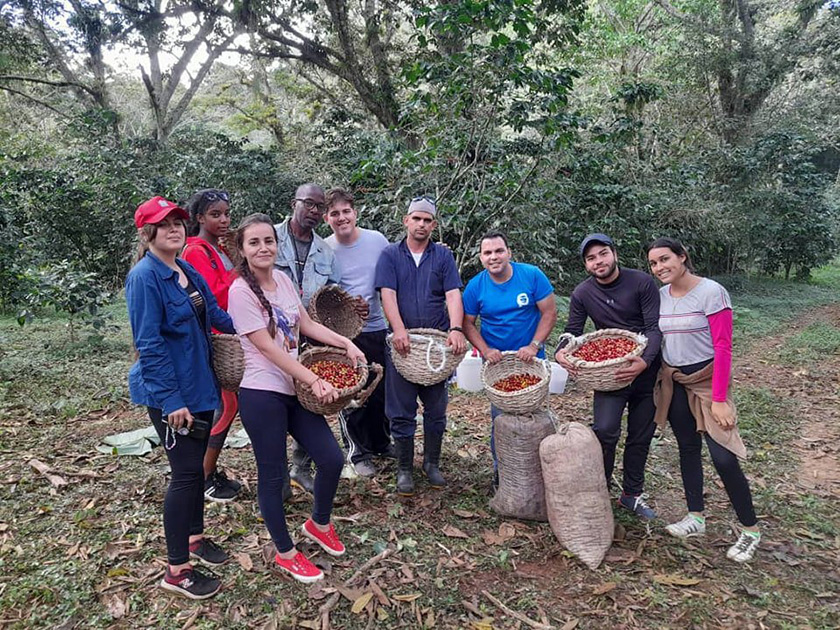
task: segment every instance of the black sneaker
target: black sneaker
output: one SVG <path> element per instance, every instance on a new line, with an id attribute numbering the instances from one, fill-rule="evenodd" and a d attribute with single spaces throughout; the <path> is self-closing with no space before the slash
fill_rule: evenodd
<path id="1" fill-rule="evenodd" d="M 359 476 L 367 478 L 375 476 L 377 472 L 376 467 L 372 461 L 368 459 L 364 459 L 352 464 L 355 471 Z"/>
<path id="2" fill-rule="evenodd" d="M 290 469 L 290 480 L 292 484 L 311 494 L 314 494 L 314 479 L 311 471 L 295 465 Z"/>
<path id="3" fill-rule="evenodd" d="M 233 480 L 228 479 L 225 473 L 217 470 L 212 473 L 205 481 L 205 489 L 204 494 L 206 499 L 211 501 L 224 503 L 229 502 L 236 498 L 241 488 L 241 484 Z"/>
<path id="4" fill-rule="evenodd" d="M 395 448 L 393 443 L 389 443 L 385 450 L 378 454 L 378 456 L 383 458 L 395 460 L 397 457 Z"/>
<path id="5" fill-rule="evenodd" d="M 190 557 L 199 559 L 206 564 L 213 566 L 218 566 L 224 564 L 229 558 L 228 554 L 218 545 L 214 542 L 206 538 L 203 538 L 196 542 L 189 545 Z"/>
<path id="6" fill-rule="evenodd" d="M 200 600 L 207 599 L 215 595 L 221 589 L 221 580 L 213 575 L 209 576 L 194 568 L 185 569 L 176 575 L 172 575 L 168 566 L 165 575 L 160 584 L 161 588 L 194 600 Z"/>
<path id="7" fill-rule="evenodd" d="M 629 495 L 622 492 L 618 500 L 618 505 L 630 511 L 643 520 L 652 520 L 656 518 L 656 513 L 646 502 L 642 495 Z"/>

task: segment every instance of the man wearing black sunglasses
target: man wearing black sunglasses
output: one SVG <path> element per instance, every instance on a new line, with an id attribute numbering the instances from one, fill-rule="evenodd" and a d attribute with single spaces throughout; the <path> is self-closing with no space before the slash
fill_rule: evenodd
<path id="1" fill-rule="evenodd" d="M 314 231 L 322 219 L 326 208 L 325 192 L 321 186 L 308 182 L 298 187 L 291 202 L 292 216 L 275 226 L 278 240 L 278 251 L 275 266 L 286 274 L 297 288 L 304 308 L 308 307 L 311 296 L 326 283 L 339 283 L 340 271 L 332 249 Z M 300 446 L 294 442 L 290 475 L 292 483 L 311 493 L 315 490 L 312 473 L 312 460 Z"/>

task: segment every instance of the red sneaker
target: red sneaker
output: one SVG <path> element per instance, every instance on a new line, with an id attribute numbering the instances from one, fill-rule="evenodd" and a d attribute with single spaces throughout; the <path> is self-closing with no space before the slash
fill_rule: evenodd
<path id="1" fill-rule="evenodd" d="M 327 553 L 333 556 L 340 556 L 344 554 L 346 550 L 345 546 L 338 537 L 332 524 L 329 525 L 328 531 L 324 532 L 318 529 L 311 518 L 306 521 L 302 527 L 302 532 L 304 536 L 319 544 Z"/>
<path id="2" fill-rule="evenodd" d="M 311 583 L 323 579 L 324 575 L 322 571 L 308 560 L 299 550 L 292 559 L 283 559 L 278 552 L 275 556 L 275 562 L 279 568 L 291 575 L 294 579 L 304 583 Z"/>

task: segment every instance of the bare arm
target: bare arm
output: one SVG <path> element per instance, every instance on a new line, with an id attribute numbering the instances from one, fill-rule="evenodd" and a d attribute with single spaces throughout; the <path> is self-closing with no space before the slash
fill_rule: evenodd
<path id="1" fill-rule="evenodd" d="M 446 304 L 450 322 L 450 328 L 461 328 L 463 325 L 464 315 L 462 299 L 460 289 L 451 289 L 445 293 Z M 447 343 L 456 353 L 463 353 L 466 348 L 466 341 L 463 333 L 457 330 L 450 330 Z"/>
<path id="2" fill-rule="evenodd" d="M 388 320 L 393 332 L 393 347 L 403 356 L 407 355 L 410 351 L 410 347 L 408 335 L 403 321 L 400 315 L 397 299 L 397 294 L 395 290 L 383 287 L 380 291 L 382 305 L 385 315 Z"/>
<path id="3" fill-rule="evenodd" d="M 518 350 L 517 355 L 521 360 L 528 362 L 532 361 L 539 351 L 539 344 L 543 344 L 551 332 L 556 321 L 556 312 L 555 297 L 553 293 L 540 300 L 536 303 L 540 314 L 540 319 L 536 328 L 532 342 Z"/>
<path id="4" fill-rule="evenodd" d="M 295 379 L 309 384 L 317 398 L 322 402 L 333 402 L 337 397 L 337 392 L 330 384 L 316 375 L 277 345 L 268 332 L 268 330 L 263 328 L 247 334 L 248 338 L 261 353 L 265 357 L 284 372 Z"/>
<path id="5" fill-rule="evenodd" d="M 477 316 L 465 314 L 463 324 L 464 334 L 467 339 L 482 355 L 489 363 L 497 363 L 501 358 L 501 351 L 490 347 L 484 340 L 475 324 Z"/>

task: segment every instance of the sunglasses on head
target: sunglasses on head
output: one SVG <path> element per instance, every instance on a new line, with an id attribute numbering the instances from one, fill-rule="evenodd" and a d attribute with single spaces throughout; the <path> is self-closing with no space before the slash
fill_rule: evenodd
<path id="1" fill-rule="evenodd" d="M 435 199 L 427 195 L 419 195 L 421 196 L 414 197 L 411 201 L 411 202 L 415 202 L 424 200 L 427 201 L 433 205 L 437 205 Z"/>
<path id="2" fill-rule="evenodd" d="M 229 203 L 230 201 L 230 196 L 228 192 L 219 190 L 220 191 L 208 191 L 202 194 L 203 199 L 212 202 L 218 201 L 220 200 Z"/>

